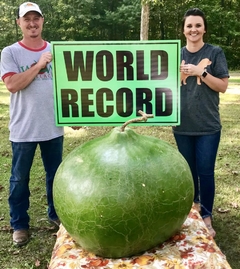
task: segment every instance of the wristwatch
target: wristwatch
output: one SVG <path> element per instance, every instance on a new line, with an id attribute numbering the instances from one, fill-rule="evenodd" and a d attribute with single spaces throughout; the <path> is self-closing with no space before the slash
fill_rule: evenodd
<path id="1" fill-rule="evenodd" d="M 205 68 L 201 76 L 204 78 L 208 75 L 206 74 L 208 74 L 206 69 Z"/>

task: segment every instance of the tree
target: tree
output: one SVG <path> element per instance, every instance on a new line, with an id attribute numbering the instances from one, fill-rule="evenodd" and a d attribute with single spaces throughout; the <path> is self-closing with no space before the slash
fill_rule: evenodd
<path id="1" fill-rule="evenodd" d="M 19 32 L 18 27 L 16 24 L 16 6 L 12 5 L 12 3 L 7 1 L 8 2 L 4 1 L 0 2 L 0 52 L 4 46 L 11 44 L 19 39 Z"/>
<path id="2" fill-rule="evenodd" d="M 135 30 L 140 20 L 140 5 L 139 0 L 134 0 L 130 1 L 124 0 L 80 0 L 76 1 L 70 0 L 62 0 L 58 1 L 54 0 L 54 2 L 51 2 L 55 15 L 54 17 L 57 18 L 55 31 L 51 33 L 48 31 L 47 35 L 53 40 L 125 40 L 136 39 L 137 35 Z M 51 22 L 49 24 L 50 27 Z"/>
<path id="3" fill-rule="evenodd" d="M 148 40 L 149 21 L 149 3 L 142 2 L 144 3 L 142 3 L 141 14 L 141 23 L 140 36 L 140 40 Z"/>
<path id="4" fill-rule="evenodd" d="M 54 0 L 50 1 L 46 0 L 37 0 L 43 12 L 45 21 L 43 36 L 47 41 L 74 40 L 92 41 L 99 40 L 169 40 L 180 39 L 183 46 L 185 42 L 181 27 L 181 21 L 185 11 L 191 7 L 197 6 L 205 12 L 208 23 L 208 31 L 205 37 L 205 41 L 222 47 L 226 55 L 230 69 L 235 69 L 240 68 L 240 22 L 239 18 L 240 12 L 240 1 L 238 0 L 204 0 L 104 0 Z M 21 32 L 15 22 L 16 16 L 16 8 L 23 2 L 19 0 L 5 0 L 0 3 L 0 49 L 21 39 Z"/>

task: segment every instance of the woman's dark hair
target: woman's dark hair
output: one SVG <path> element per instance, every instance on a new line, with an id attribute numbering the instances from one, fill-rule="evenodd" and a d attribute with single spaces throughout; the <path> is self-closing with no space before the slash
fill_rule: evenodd
<path id="1" fill-rule="evenodd" d="M 182 31 L 184 30 L 184 26 L 186 18 L 189 16 L 198 16 L 202 17 L 202 18 L 204 22 L 205 31 L 207 32 L 207 23 L 204 12 L 202 11 L 198 8 L 192 8 L 188 10 L 187 10 L 184 15 L 182 22 Z"/>

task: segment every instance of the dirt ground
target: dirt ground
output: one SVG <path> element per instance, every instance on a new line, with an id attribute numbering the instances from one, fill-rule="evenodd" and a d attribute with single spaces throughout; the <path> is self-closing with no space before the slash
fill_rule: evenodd
<path id="1" fill-rule="evenodd" d="M 240 86 L 229 86 L 225 94 L 240 94 Z"/>

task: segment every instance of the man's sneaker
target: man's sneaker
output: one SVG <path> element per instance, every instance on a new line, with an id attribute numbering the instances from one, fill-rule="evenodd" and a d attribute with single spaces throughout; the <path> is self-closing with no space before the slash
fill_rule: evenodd
<path id="1" fill-rule="evenodd" d="M 59 227 L 61 222 L 60 221 L 59 219 L 53 219 L 55 220 L 48 218 L 50 219 L 48 219 L 50 223 L 57 227 Z"/>
<path id="2" fill-rule="evenodd" d="M 21 229 L 19 230 L 15 230 L 13 233 L 13 241 L 14 245 L 19 246 L 19 247 L 24 245 L 28 243 L 30 239 L 29 231 L 25 229 Z"/>

